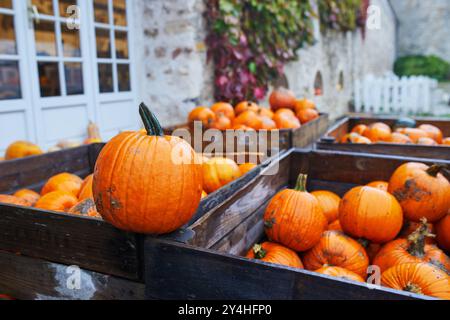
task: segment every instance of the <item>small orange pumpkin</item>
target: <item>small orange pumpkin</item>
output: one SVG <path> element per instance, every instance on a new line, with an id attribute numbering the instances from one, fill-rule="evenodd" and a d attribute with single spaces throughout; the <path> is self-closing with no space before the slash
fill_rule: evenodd
<path id="1" fill-rule="evenodd" d="M 427 124 L 423 124 L 419 126 L 418 129 L 422 130 L 426 133 L 429 138 L 433 139 L 436 143 L 441 144 L 443 139 L 443 134 L 441 130 L 437 127 L 433 125 Z"/>
<path id="2" fill-rule="evenodd" d="M 340 204 L 339 211 L 339 219 L 344 232 L 354 237 L 368 240 L 375 243 L 385 243 L 394 239 L 399 233 L 403 224 L 403 216 L 401 207 L 397 200 L 390 194 L 379 189 L 364 186 L 354 188 L 347 193 L 343 198 Z"/>
<path id="3" fill-rule="evenodd" d="M 362 137 L 358 134 L 353 132 L 345 135 L 341 138 L 340 143 L 356 143 L 357 140 L 361 138 Z"/>
<path id="4" fill-rule="evenodd" d="M 260 116 L 261 122 L 261 130 L 273 130 L 277 129 L 277 126 L 274 120 L 266 116 Z"/>
<path id="5" fill-rule="evenodd" d="M 445 167 L 436 165 L 430 167 L 422 163 L 415 163 L 411 162 L 401 166 L 395 171 L 390 180 L 389 185 L 389 192 L 395 196 L 399 202 L 407 219 L 416 222 L 420 222 L 422 218 L 425 218 L 431 223 L 437 222 L 447 214 L 449 209 L 450 189 L 450 182 L 440 173 Z"/>
<path id="6" fill-rule="evenodd" d="M 241 174 L 239 167 L 233 160 L 226 158 L 222 158 L 218 157 L 211 159 L 203 165 L 203 179 L 204 189 L 208 194 L 216 191 L 222 187 L 239 178 Z"/>
<path id="7" fill-rule="evenodd" d="M 216 117 L 216 119 L 210 126 L 210 128 L 220 130 L 228 130 L 232 128 L 232 121 L 228 117 L 221 113 L 218 113 Z"/>
<path id="8" fill-rule="evenodd" d="M 435 146 L 439 145 L 438 144 L 436 141 L 428 137 L 422 137 L 424 138 L 419 138 L 417 142 L 418 145 Z"/>
<path id="9" fill-rule="evenodd" d="M 78 199 L 72 193 L 58 190 L 58 191 L 49 192 L 42 196 L 38 201 L 35 206 L 36 208 L 44 210 L 60 212 L 67 212 L 78 203 Z"/>
<path id="10" fill-rule="evenodd" d="M 310 249 L 318 243 L 322 234 L 326 229 L 329 224 L 317 199 L 306 191 L 306 186 L 307 176 L 300 173 L 295 189 L 287 189 L 280 192 L 272 199 L 266 209 L 264 217 L 266 234 L 270 240 L 280 243 L 296 251 L 302 252 Z"/>
<path id="11" fill-rule="evenodd" d="M 32 190 L 27 189 L 23 189 L 18 191 L 14 194 L 14 196 L 25 200 L 33 207 L 40 198 L 40 195 L 36 192 Z"/>
<path id="12" fill-rule="evenodd" d="M 243 101 L 236 105 L 235 110 L 235 112 L 236 116 L 237 116 L 245 112 L 246 111 L 252 111 L 256 113 L 259 111 L 259 107 L 256 103 L 247 101 Z"/>
<path id="13" fill-rule="evenodd" d="M 301 124 L 305 124 L 312 121 L 316 119 L 320 116 L 318 111 L 314 109 L 300 109 L 296 114 L 297 118 L 300 120 Z"/>
<path id="14" fill-rule="evenodd" d="M 10 160 L 39 155 L 43 154 L 43 152 L 40 148 L 40 147 L 30 142 L 24 141 L 17 141 L 8 146 L 8 147 L 5 153 L 5 160 Z"/>
<path id="15" fill-rule="evenodd" d="M 273 120 L 274 120 L 276 124 L 278 129 L 296 129 L 301 127 L 301 123 L 300 122 L 295 115 L 292 110 L 291 110 L 284 108 L 280 109 L 276 112 Z"/>
<path id="16" fill-rule="evenodd" d="M 239 114 L 234 121 L 233 125 L 243 125 L 254 129 L 257 130 L 261 129 L 262 125 L 262 119 L 256 112 L 248 110 L 250 111 L 245 111 Z"/>
<path id="17" fill-rule="evenodd" d="M 424 131 L 420 129 L 414 128 L 399 128 L 401 129 L 397 129 L 397 132 L 401 133 L 407 136 L 411 139 L 413 143 L 417 143 L 420 138 L 427 138 L 428 136 L 427 132 Z"/>
<path id="18" fill-rule="evenodd" d="M 101 216 L 98 212 L 93 198 L 88 198 L 81 201 L 70 209 L 68 213 L 72 214 L 97 218 L 101 218 Z"/>
<path id="19" fill-rule="evenodd" d="M 20 206 L 30 206 L 30 203 L 26 200 L 15 196 L 7 195 L 0 195 L 0 203 L 3 204 L 8 204 Z"/>
<path id="20" fill-rule="evenodd" d="M 352 129 L 351 133 L 356 133 L 362 136 L 368 129 L 369 131 L 369 127 L 368 126 L 363 124 L 360 124 L 356 126 Z"/>
<path id="21" fill-rule="evenodd" d="M 306 99 L 297 99 L 295 103 L 295 111 L 297 114 L 300 110 L 307 109 L 316 109 L 316 105 L 313 101 Z"/>
<path id="22" fill-rule="evenodd" d="M 341 199 L 339 196 L 332 192 L 328 191 L 315 191 L 311 193 L 319 202 L 322 208 L 323 212 L 327 219 L 329 224 L 337 220 L 339 215 L 339 206 Z"/>
<path id="23" fill-rule="evenodd" d="M 232 126 L 232 130 L 249 131 L 255 131 L 255 129 L 254 129 L 242 124 L 235 124 Z"/>
<path id="24" fill-rule="evenodd" d="M 407 135 L 397 132 L 393 132 L 389 140 L 387 142 L 395 144 L 412 144 L 413 142 Z"/>
<path id="25" fill-rule="evenodd" d="M 374 181 L 368 184 L 367 185 L 367 186 L 379 189 L 387 192 L 388 190 L 389 183 L 385 181 Z"/>
<path id="26" fill-rule="evenodd" d="M 255 245 L 252 249 L 250 249 L 245 258 L 261 260 L 265 262 L 287 266 L 289 267 L 302 269 L 304 268 L 302 262 L 300 258 L 295 251 L 275 243 L 269 242 L 264 243 Z"/>
<path id="27" fill-rule="evenodd" d="M 202 122 L 202 125 L 206 128 L 210 128 L 216 119 L 216 114 L 210 109 L 206 107 L 197 107 L 191 111 L 188 117 L 188 122 L 192 125 L 196 122 Z"/>
<path id="28" fill-rule="evenodd" d="M 81 187 L 80 192 L 78 197 L 80 201 L 90 198 L 93 198 L 93 174 L 92 174 L 87 177 L 84 180 Z"/>
<path id="29" fill-rule="evenodd" d="M 267 108 L 260 107 L 258 111 L 258 115 L 259 115 L 263 117 L 267 117 L 271 119 L 273 119 L 275 114 L 274 112 Z"/>
<path id="30" fill-rule="evenodd" d="M 448 138 L 443 139 L 442 145 L 446 146 L 450 146 L 450 137 L 446 137 Z"/>
<path id="31" fill-rule="evenodd" d="M 277 88 L 272 92 L 270 96 L 269 101 L 271 108 L 275 111 L 282 108 L 286 108 L 290 109 L 295 110 L 296 104 L 296 99 L 295 94 L 291 91 L 285 88 Z"/>
<path id="32" fill-rule="evenodd" d="M 372 141 L 366 137 L 362 136 L 358 136 L 360 137 L 356 137 L 356 138 L 353 142 L 353 143 L 358 144 L 372 144 Z"/>
<path id="33" fill-rule="evenodd" d="M 353 272 L 343 268 L 334 266 L 327 266 L 319 269 L 314 272 L 338 278 L 340 278 L 352 281 L 365 283 L 363 282 L 365 282 L 363 278 L 359 275 Z"/>
<path id="34" fill-rule="evenodd" d="M 239 165 L 239 169 L 241 173 L 242 176 L 246 174 L 251 171 L 257 167 L 257 165 L 253 163 L 246 163 Z"/>
<path id="35" fill-rule="evenodd" d="M 211 112 L 212 111 L 217 115 L 223 115 L 232 121 L 234 120 L 235 116 L 235 111 L 232 105 L 228 103 L 222 102 L 217 102 L 219 103 L 215 103 L 211 108 Z"/>
<path id="36" fill-rule="evenodd" d="M 426 295 L 442 299 L 450 300 L 450 276 L 445 272 L 432 264 L 426 263 L 409 263 L 397 265 L 389 269 L 382 274 L 381 284 L 386 287 L 398 290 L 401 290 L 417 294 Z"/>
<path id="37" fill-rule="evenodd" d="M 450 254 L 450 211 L 447 215 L 436 224 L 436 239 L 439 246 L 441 248 Z"/>
<path id="38" fill-rule="evenodd" d="M 61 173 L 50 178 L 44 186 L 41 191 L 42 197 L 48 193 L 55 191 L 63 191 L 72 193 L 77 198 L 79 194 L 83 183 L 83 180 L 77 176 L 73 174 L 67 173 Z"/>
<path id="39" fill-rule="evenodd" d="M 314 271 L 327 266 L 334 266 L 341 267 L 356 273 L 363 278 L 367 278 L 367 269 L 369 265 L 369 259 L 364 248 L 356 241 L 347 236 L 343 233 L 338 231 L 326 231 L 323 234 L 319 242 L 310 250 L 303 255 L 302 259 L 306 269 L 309 270 Z"/>
<path id="40" fill-rule="evenodd" d="M 383 123 L 379 122 L 378 122 L 369 126 L 368 130 L 364 131 L 364 136 L 373 142 L 385 141 L 389 141 L 389 140 L 391 136 L 392 132 L 391 128 L 387 125 Z"/>

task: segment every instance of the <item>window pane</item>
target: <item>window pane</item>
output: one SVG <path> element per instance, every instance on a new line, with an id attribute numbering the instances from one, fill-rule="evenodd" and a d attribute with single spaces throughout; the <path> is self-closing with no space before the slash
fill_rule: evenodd
<path id="1" fill-rule="evenodd" d="M 118 59 L 128 59 L 129 55 L 128 50 L 128 45 L 127 32 L 120 31 L 116 31 L 115 33 L 116 57 Z"/>
<path id="2" fill-rule="evenodd" d="M 99 87 L 100 93 L 107 93 L 112 92 L 114 91 L 113 80 L 113 73 L 112 64 L 99 64 L 98 66 L 99 80 Z"/>
<path id="3" fill-rule="evenodd" d="M 61 96 L 59 73 L 58 63 L 54 62 L 38 62 L 38 66 L 40 87 L 41 97 Z"/>
<path id="4" fill-rule="evenodd" d="M 0 61 L 0 100 L 13 99 L 20 99 L 21 97 L 20 79 L 19 66 L 17 61 Z"/>
<path id="5" fill-rule="evenodd" d="M 45 21 L 41 20 L 38 24 L 35 20 L 34 22 L 35 34 L 36 47 L 36 51 L 38 56 L 56 56 L 57 54 L 56 44 L 55 29 L 55 25 L 53 22 Z"/>
<path id="6" fill-rule="evenodd" d="M 59 0 L 59 6 L 60 16 L 63 17 L 68 18 L 72 16 L 76 12 L 72 12 L 68 13 L 67 11 L 67 8 L 74 5 L 77 5 L 77 0 Z"/>
<path id="7" fill-rule="evenodd" d="M 94 0 L 94 5 L 95 21 L 100 23 L 104 23 L 108 24 L 109 22 L 108 2 L 108 0 Z"/>
<path id="8" fill-rule="evenodd" d="M 0 0 L 0 6 L 1 8 L 5 8 L 12 9 L 12 0 Z"/>
<path id="9" fill-rule="evenodd" d="M 40 14 L 49 15 L 53 15 L 53 7 L 52 0 L 32 0 L 32 5 L 36 6 L 39 13 Z"/>
<path id="10" fill-rule="evenodd" d="M 101 29 L 97 28 L 96 31 L 97 54 L 98 59 L 99 58 L 111 58 L 111 50 L 110 31 L 107 29 Z"/>
<path id="11" fill-rule="evenodd" d="M 129 65 L 127 64 L 118 64 L 117 66 L 117 70 L 119 86 L 119 91 L 123 92 L 124 91 L 129 91 L 131 90 L 130 79 Z"/>
<path id="12" fill-rule="evenodd" d="M 66 23 L 62 23 L 61 26 L 62 43 L 63 47 L 63 52 L 65 57 L 81 57 L 80 42 L 79 30 L 75 29 L 71 30 L 67 27 Z"/>
<path id="13" fill-rule="evenodd" d="M 118 26 L 126 26 L 127 24 L 126 11 L 126 0 L 113 0 L 114 14 L 114 24 Z"/>
<path id="14" fill-rule="evenodd" d="M 0 54 L 17 54 L 15 34 L 14 25 L 14 17 L 12 16 L 0 14 Z"/>
<path id="15" fill-rule="evenodd" d="M 82 65 L 81 63 L 64 63 L 65 74 L 66 86 L 68 95 L 72 95 L 83 94 L 84 92 L 83 78 Z"/>

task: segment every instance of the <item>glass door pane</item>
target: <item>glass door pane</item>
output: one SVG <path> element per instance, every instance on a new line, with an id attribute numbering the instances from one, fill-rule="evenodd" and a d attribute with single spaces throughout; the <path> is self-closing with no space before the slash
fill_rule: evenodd
<path id="1" fill-rule="evenodd" d="M 16 38 L 15 34 L 14 25 L 14 16 L 4 14 L 0 14 L 0 54 L 13 55 L 17 54 Z"/>
<path id="2" fill-rule="evenodd" d="M 12 9 L 12 0 L 0 0 L 0 8 L 11 9 Z"/>

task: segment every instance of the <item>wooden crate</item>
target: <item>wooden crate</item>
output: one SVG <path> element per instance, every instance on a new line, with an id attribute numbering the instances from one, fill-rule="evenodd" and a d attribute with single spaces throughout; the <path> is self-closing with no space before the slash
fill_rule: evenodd
<path id="1" fill-rule="evenodd" d="M 272 151 L 277 150 L 287 150 L 293 147 L 300 148 L 304 148 L 309 146 L 322 136 L 328 128 L 329 120 L 328 114 L 321 113 L 319 118 L 305 124 L 300 129 L 290 130 L 285 129 L 274 131 L 268 131 L 267 134 L 268 142 L 267 149 Z M 164 128 L 165 134 L 170 135 L 177 129 L 183 129 L 187 130 L 191 133 L 191 137 L 193 137 L 193 131 L 188 124 L 184 124 L 176 126 Z M 235 146 L 242 145 L 243 149 L 249 151 L 251 150 L 248 141 L 241 139 L 235 139 L 233 140 Z M 272 135 L 275 131 L 279 136 L 277 146 L 273 146 L 270 142 L 272 141 Z M 201 144 L 202 152 L 210 143 L 210 142 L 205 141 Z M 195 142 L 187 139 L 188 142 L 194 147 Z M 226 137 L 225 131 L 222 131 L 224 137 Z M 227 143 L 226 138 L 224 140 L 224 146 Z"/>
<path id="2" fill-rule="evenodd" d="M 412 159 L 388 156 L 378 156 L 325 151 L 310 152 L 297 150 L 292 150 L 281 156 L 278 163 L 274 162 L 238 193 L 234 195 L 188 228 L 182 241 L 163 239 L 146 238 L 144 251 L 146 264 L 145 275 L 147 298 L 170 299 L 370 299 L 427 299 L 429 298 L 384 288 L 370 289 L 365 285 L 337 279 L 314 273 L 242 258 L 245 253 L 256 243 L 264 239 L 263 214 L 268 203 L 279 190 L 294 185 L 297 177 L 300 172 L 309 174 L 308 190 L 312 191 L 322 189 L 333 191 L 342 196 L 354 186 L 382 179 L 387 180 L 398 166 Z M 280 169 L 276 175 L 263 175 L 277 165 Z"/>
<path id="3" fill-rule="evenodd" d="M 19 299 L 38 299 L 43 298 L 76 299 L 144 299 L 143 255 L 144 236 L 119 230 L 99 219 L 75 216 L 29 208 L 0 204 L 0 293 L 7 294 Z M 30 188 L 39 191 L 50 176 L 63 172 L 69 172 L 84 177 L 92 173 L 98 156 L 104 144 L 95 144 L 34 157 L 0 163 L 0 193 L 7 194 L 12 193 L 22 188 Z M 270 164 L 270 158 L 246 175 L 213 193 L 203 200 L 195 216 L 188 225 L 189 226 L 237 192 Z M 67 266 L 74 266 L 81 268 L 83 282 L 88 285 L 81 290 L 64 290 L 63 283 L 71 274 L 66 274 Z M 182 229 L 166 238 L 182 239 L 184 235 Z"/>
<path id="4" fill-rule="evenodd" d="M 316 145 L 317 149 L 324 150 L 331 150 L 351 152 L 375 154 L 384 154 L 423 158 L 450 160 L 450 148 L 445 146 L 432 146 L 412 145 L 400 144 L 378 143 L 369 145 L 361 144 L 349 144 L 339 143 L 340 139 L 346 134 L 350 132 L 357 124 L 364 124 L 368 125 L 377 122 L 383 122 L 392 127 L 393 127 L 398 119 L 398 117 L 375 116 L 365 115 L 357 115 L 353 114 L 342 118 L 337 121 L 319 141 Z M 450 136 L 450 120 L 445 120 L 433 118 L 415 118 L 418 126 L 422 124 L 431 124 L 439 127 L 442 131 L 445 137 Z"/>

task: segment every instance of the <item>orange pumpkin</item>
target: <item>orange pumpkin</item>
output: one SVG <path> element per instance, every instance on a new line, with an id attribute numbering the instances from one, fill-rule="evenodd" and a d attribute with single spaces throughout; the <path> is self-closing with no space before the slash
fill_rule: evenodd
<path id="1" fill-rule="evenodd" d="M 191 111 L 188 118 L 188 122 L 192 125 L 196 122 L 202 122 L 202 125 L 206 128 L 210 128 L 215 121 L 216 119 L 216 114 L 210 109 L 206 107 L 197 107 Z"/>
<path id="2" fill-rule="evenodd" d="M 401 290 L 417 294 L 426 295 L 442 299 L 450 299 L 450 277 L 448 274 L 432 264 L 424 263 L 411 263 L 407 264 L 396 265 L 386 271 L 382 275 L 381 284 L 386 287 L 398 290 Z"/>
<path id="3" fill-rule="evenodd" d="M 82 184 L 79 195 L 78 197 L 80 201 L 83 200 L 90 198 L 93 198 L 93 174 L 92 174 L 85 178 L 85 179 Z"/>
<path id="4" fill-rule="evenodd" d="M 407 135 L 397 132 L 393 132 L 389 140 L 386 142 L 397 144 L 412 144 L 413 142 Z"/>
<path id="5" fill-rule="evenodd" d="M 255 245 L 252 249 L 250 249 L 245 258 L 261 260 L 265 262 L 287 266 L 289 267 L 302 269 L 304 268 L 301 260 L 295 251 L 275 243 L 269 242 L 264 243 Z"/>
<path id="6" fill-rule="evenodd" d="M 328 225 L 328 231 L 343 231 L 339 220 L 337 220 L 333 222 Z"/>
<path id="7" fill-rule="evenodd" d="M 235 110 L 235 112 L 236 116 L 237 116 L 247 111 L 252 111 L 256 113 L 259 111 L 259 107 L 256 103 L 247 101 L 243 101 L 236 105 Z"/>
<path id="8" fill-rule="evenodd" d="M 450 211 L 445 217 L 436 224 L 436 239 L 439 246 L 441 248 L 444 250 L 448 253 L 450 253 Z"/>
<path id="9" fill-rule="evenodd" d="M 240 165 L 239 164 L 239 169 L 242 176 L 246 174 L 251 171 L 257 167 L 257 165 L 253 163 L 245 163 Z"/>
<path id="10" fill-rule="evenodd" d="M 5 160 L 10 160 L 39 155 L 43 154 L 43 152 L 40 148 L 40 147 L 30 142 L 24 141 L 17 141 L 8 146 L 8 147 L 5 153 Z"/>
<path id="11" fill-rule="evenodd" d="M 301 124 L 305 124 L 312 121 L 316 119 L 320 116 L 318 111 L 314 109 L 300 109 L 296 114 L 297 118 L 300 120 Z"/>
<path id="12" fill-rule="evenodd" d="M 221 113 L 218 113 L 216 117 L 216 119 L 210 126 L 210 128 L 220 130 L 228 130 L 232 128 L 232 121 L 228 117 Z"/>
<path id="13" fill-rule="evenodd" d="M 300 122 L 295 115 L 291 110 L 282 108 L 283 109 L 280 109 L 276 112 L 273 120 L 274 120 L 276 124 L 278 129 L 294 129 L 302 127 Z"/>
<path id="14" fill-rule="evenodd" d="M 421 225 L 421 226 L 406 239 L 400 239 L 390 242 L 383 247 L 374 259 L 373 264 L 378 266 L 381 270 L 383 272 L 396 265 L 410 263 L 429 262 L 439 267 L 445 271 L 450 273 L 450 258 L 445 255 L 445 253 L 433 245 L 425 244 L 425 238 L 431 236 L 428 231 L 428 227 L 425 220 Z"/>
<path id="15" fill-rule="evenodd" d="M 441 144 L 443 139 L 443 134 L 441 130 L 437 127 L 433 125 L 427 124 L 423 124 L 418 127 L 418 129 L 422 130 L 426 133 L 429 138 L 433 139 L 436 143 Z"/>
<path id="16" fill-rule="evenodd" d="M 356 138 L 353 142 L 353 143 L 358 144 L 372 144 L 372 141 L 366 137 L 362 136 L 358 136 L 360 137 L 356 137 Z"/>
<path id="17" fill-rule="evenodd" d="M 357 140 L 361 138 L 361 136 L 359 134 L 355 133 L 350 133 L 345 135 L 341 138 L 340 143 L 356 143 Z"/>
<path id="18" fill-rule="evenodd" d="M 145 105 L 140 104 L 140 114 L 147 132 L 146 136 L 140 132 L 124 132 L 116 136 L 104 147 L 97 160 L 94 173 L 93 192 L 97 209 L 103 218 L 118 228 L 128 231 L 147 234 L 163 234 L 173 232 L 188 222 L 193 217 L 201 201 L 202 187 L 202 166 L 197 154 L 186 141 L 178 137 L 164 136 L 163 131 L 156 117 Z"/>
<path id="19" fill-rule="evenodd" d="M 266 234 L 270 240 L 280 243 L 285 246 L 299 252 L 305 251 L 310 249 L 318 243 L 322 234 L 326 229 L 328 225 L 327 220 L 317 199 L 306 191 L 306 186 L 307 176 L 300 173 L 295 189 L 287 189 L 280 192 L 271 200 L 265 212 L 264 218 Z"/>
<path id="20" fill-rule="evenodd" d="M 351 133 L 356 133 L 362 136 L 367 130 L 369 130 L 368 126 L 363 124 L 360 124 L 356 126 L 352 129 Z"/>
<path id="21" fill-rule="evenodd" d="M 20 206 L 30 206 L 30 203 L 26 200 L 25 199 L 14 196 L 8 195 L 0 195 L 0 204 L 8 204 Z"/>
<path id="22" fill-rule="evenodd" d="M 260 130 L 263 124 L 261 118 L 256 112 L 248 110 L 250 111 L 245 111 L 239 114 L 236 118 L 233 124 L 234 125 L 244 125 L 244 126 L 252 128 L 256 130 Z"/>
<path id="23" fill-rule="evenodd" d="M 340 278 L 347 280 L 358 282 L 365 282 L 363 278 L 359 275 L 353 272 L 343 268 L 334 266 L 326 266 L 328 267 L 323 267 L 315 271 L 315 272 L 333 277 Z"/>
<path id="24" fill-rule="evenodd" d="M 258 115 L 262 117 L 267 117 L 271 119 L 273 119 L 273 118 L 275 114 L 274 112 L 267 108 L 260 107 L 258 111 Z"/>
<path id="25" fill-rule="evenodd" d="M 387 192 L 388 190 L 389 183 L 385 181 L 375 181 L 368 184 L 367 185 L 367 186 L 379 189 Z"/>
<path id="26" fill-rule="evenodd" d="M 269 101 L 271 108 L 275 111 L 282 108 L 286 108 L 290 109 L 295 110 L 296 104 L 296 99 L 295 94 L 291 91 L 285 88 L 277 88 L 272 92 L 270 96 Z"/>
<path id="27" fill-rule="evenodd" d="M 345 233 L 357 238 L 362 238 L 375 243 L 383 243 L 391 241 L 397 236 L 401 229 L 403 224 L 403 216 L 401 207 L 397 200 L 390 194 L 384 191 L 370 187 L 365 186 L 353 188 L 343 198 L 340 204 L 339 211 L 339 217 L 340 223 Z"/>
<path id="28" fill-rule="evenodd" d="M 430 138 L 426 137 L 423 138 L 419 138 L 417 142 L 418 145 L 437 146 L 439 144 L 434 140 Z"/>
<path id="29" fill-rule="evenodd" d="M 273 130 L 277 129 L 277 126 L 274 120 L 266 116 L 260 116 L 261 122 L 261 129 L 264 130 Z"/>
<path id="30" fill-rule="evenodd" d="M 215 104 L 211 107 L 211 111 L 212 111 L 217 115 L 223 115 L 232 121 L 234 120 L 235 116 L 235 111 L 232 105 L 228 103 L 222 102 L 220 102 Z"/>
<path id="31" fill-rule="evenodd" d="M 239 124 L 235 124 L 232 126 L 232 130 L 249 131 L 254 131 L 256 130 L 245 125 Z"/>
<path id="32" fill-rule="evenodd" d="M 241 174 L 239 167 L 233 160 L 226 158 L 220 158 L 219 157 L 210 159 L 207 163 L 203 164 L 203 179 L 204 189 L 208 194 L 216 191 L 222 187 L 239 178 Z"/>
<path id="33" fill-rule="evenodd" d="M 297 99 L 295 103 L 295 110 L 297 114 L 300 110 L 307 109 L 316 109 L 316 105 L 313 101 L 306 99 Z"/>
<path id="34" fill-rule="evenodd" d="M 332 192 L 328 191 L 316 191 L 311 193 L 319 202 L 322 208 L 323 212 L 327 219 L 328 223 L 332 223 L 338 219 L 339 211 L 339 206 L 341 199 L 339 196 Z"/>
<path id="35" fill-rule="evenodd" d="M 411 221 L 418 222 L 424 217 L 431 223 L 437 222 L 447 214 L 450 207 L 450 183 L 440 172 L 444 167 L 437 165 L 430 167 L 421 163 L 406 163 L 398 168 L 391 177 L 389 185 L 389 192 L 395 196 L 401 205 L 406 218 Z"/>
<path id="36" fill-rule="evenodd" d="M 63 191 L 72 193 L 77 198 L 79 194 L 83 183 L 83 180 L 77 176 L 73 174 L 67 173 L 61 173 L 50 178 L 44 186 L 41 191 L 42 196 L 48 193 L 55 191 Z"/>
<path id="37" fill-rule="evenodd" d="M 34 206 L 36 202 L 40 199 L 40 195 L 36 192 L 32 190 L 27 189 L 23 189 L 18 191 L 14 194 L 14 196 L 25 200 L 30 204 L 28 205 Z"/>
<path id="38" fill-rule="evenodd" d="M 428 134 L 424 131 L 420 129 L 414 128 L 399 128 L 401 129 L 397 129 L 397 132 L 401 133 L 407 136 L 411 139 L 413 143 L 417 143 L 420 138 L 427 138 L 428 136 Z"/>
<path id="39" fill-rule="evenodd" d="M 369 265 L 369 259 L 364 249 L 361 244 L 347 236 L 343 233 L 338 231 L 326 231 L 323 234 L 319 242 L 310 250 L 303 255 L 302 259 L 306 269 L 309 270 L 314 271 L 327 266 L 335 266 L 344 268 L 357 274 L 363 278 L 367 278 L 367 269 Z"/>
<path id="40" fill-rule="evenodd" d="M 44 210 L 60 212 L 67 212 L 78 203 L 78 200 L 72 193 L 58 190 L 58 191 L 49 192 L 42 196 L 38 201 L 35 206 L 36 208 Z"/>
<path id="41" fill-rule="evenodd" d="M 446 146 L 450 146 L 450 137 L 446 137 L 448 138 L 443 139 L 442 145 Z"/>
<path id="42" fill-rule="evenodd" d="M 98 212 L 96 208 L 95 203 L 93 198 L 88 198 L 81 201 L 73 207 L 70 209 L 68 213 L 72 214 L 97 218 L 101 218 L 101 216 Z"/>
<path id="43" fill-rule="evenodd" d="M 390 127 L 383 123 L 379 122 L 371 125 L 369 127 L 364 133 L 364 136 L 373 142 L 385 141 L 389 141 L 391 137 L 392 131 Z"/>

